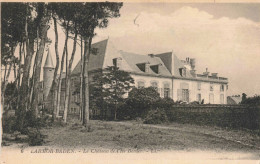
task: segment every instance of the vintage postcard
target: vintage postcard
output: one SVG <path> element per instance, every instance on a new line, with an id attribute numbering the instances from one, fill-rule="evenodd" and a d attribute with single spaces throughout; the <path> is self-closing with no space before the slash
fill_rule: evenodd
<path id="1" fill-rule="evenodd" d="M 99 1 L 93 2 L 1 2 L 1 164 L 18 163 L 187 163 L 260 163 L 260 54 L 260 2 L 231 2 L 212 0 L 198 3 L 191 1 L 133 1 L 121 2 L 117 1 L 103 2 Z"/>

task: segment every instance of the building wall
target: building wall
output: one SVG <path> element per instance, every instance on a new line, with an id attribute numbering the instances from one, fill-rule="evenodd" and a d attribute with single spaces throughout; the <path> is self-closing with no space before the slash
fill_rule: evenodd
<path id="1" fill-rule="evenodd" d="M 168 84 L 170 90 L 169 97 L 174 99 L 172 100 L 177 101 L 181 100 L 178 96 L 178 90 L 184 89 L 183 88 L 183 86 L 188 88 L 189 92 L 189 102 L 197 101 L 197 94 L 201 93 L 201 100 L 204 99 L 204 104 L 206 104 L 210 103 L 209 96 L 210 94 L 214 95 L 214 103 L 211 104 L 221 104 L 220 97 L 222 93 L 224 98 L 223 103 L 226 104 L 227 102 L 227 96 L 226 94 L 227 86 L 228 85 L 224 84 L 224 91 L 220 91 L 220 86 L 223 84 L 219 83 L 212 83 L 208 82 L 196 81 L 181 79 L 172 79 L 171 77 L 147 76 L 135 74 L 132 73 L 131 76 L 134 80 L 135 82 L 134 86 L 138 88 L 138 82 L 142 82 L 144 83 L 144 87 L 148 87 L 152 86 L 152 82 L 157 82 L 158 92 L 160 95 L 160 97 L 164 97 L 164 84 Z M 68 112 L 71 113 L 75 113 L 79 114 L 79 109 L 80 109 L 78 105 L 75 101 L 79 102 L 79 94 L 77 95 L 72 95 L 72 94 L 76 88 L 77 87 L 79 87 L 80 81 L 80 77 L 78 76 L 74 76 L 73 78 L 72 76 L 72 81 L 71 85 L 72 89 L 70 101 L 70 108 Z M 94 73 L 90 73 L 89 76 L 91 82 L 92 76 L 93 78 Z M 210 85 L 214 86 L 213 87 L 213 91 L 210 91 Z M 200 83 L 200 90 L 198 90 L 198 83 Z M 125 94 L 124 97 L 126 98 L 129 94 Z"/>
<path id="2" fill-rule="evenodd" d="M 152 86 L 152 82 L 156 82 L 158 85 L 158 91 L 161 97 L 165 97 L 164 96 L 163 92 L 164 84 L 169 84 L 170 90 L 170 97 L 172 97 L 172 79 L 170 78 L 160 77 L 146 76 L 131 74 L 132 77 L 135 81 L 135 87 L 138 87 L 138 82 L 144 82 L 144 87 L 148 87 Z"/>
<path id="3" fill-rule="evenodd" d="M 210 103 L 210 94 L 214 95 L 214 102 L 211 104 L 221 104 L 220 95 L 223 94 L 223 103 L 226 104 L 227 102 L 227 96 L 226 94 L 227 86 L 226 84 L 222 84 L 224 85 L 224 91 L 220 91 L 221 83 L 214 83 L 198 81 L 194 81 L 181 79 L 174 79 L 173 82 L 173 99 L 174 101 L 178 101 L 180 97 L 180 95 L 178 98 L 178 90 L 184 89 L 183 88 L 183 86 L 185 86 L 184 88 L 188 87 L 189 93 L 189 102 L 197 101 L 197 95 L 200 94 L 201 94 L 201 100 L 204 99 L 204 103 L 206 104 Z M 210 85 L 214 86 L 213 87 L 213 91 L 210 90 Z M 200 83 L 200 89 L 198 89 L 198 83 Z"/>

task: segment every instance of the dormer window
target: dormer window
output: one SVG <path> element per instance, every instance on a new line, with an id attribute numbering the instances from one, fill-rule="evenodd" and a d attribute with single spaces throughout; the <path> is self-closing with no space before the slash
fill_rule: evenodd
<path id="1" fill-rule="evenodd" d="M 120 68 L 121 66 L 122 58 L 118 57 L 120 58 L 114 58 L 113 61 L 113 66 Z"/>
<path id="2" fill-rule="evenodd" d="M 187 71 L 185 67 L 181 68 L 179 68 L 180 74 L 182 77 L 186 77 L 186 71 Z"/>
<path id="3" fill-rule="evenodd" d="M 160 68 L 161 64 L 156 64 L 158 65 L 154 65 L 150 66 L 151 70 L 157 74 L 161 73 L 160 72 Z"/>
<path id="4" fill-rule="evenodd" d="M 147 72 L 149 72 L 150 64 L 149 62 L 145 63 L 136 64 L 139 69 L 143 72 L 149 73 Z"/>

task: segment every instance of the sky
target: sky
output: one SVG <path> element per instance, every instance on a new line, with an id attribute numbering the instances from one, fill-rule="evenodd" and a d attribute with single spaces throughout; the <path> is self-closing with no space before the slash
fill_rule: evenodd
<path id="1" fill-rule="evenodd" d="M 210 4 L 200 3 L 195 4 L 185 3 L 125 3 L 120 11 L 121 17 L 109 20 L 109 26 L 105 29 L 98 29 L 94 32 L 98 33 L 92 42 L 97 42 L 109 38 L 117 49 L 129 52 L 145 55 L 152 53 L 160 53 L 173 51 L 181 60 L 187 57 L 196 58 L 196 69 L 198 73 L 203 73 L 207 67 L 210 73 L 218 73 L 218 76 L 229 78 L 229 86 L 228 95 L 235 95 L 245 93 L 250 96 L 260 93 L 260 75 L 259 77 L 260 63 L 260 4 L 227 4 L 229 3 L 222 4 L 214 3 Z M 55 38 L 52 24 L 47 36 L 54 41 L 49 47 L 55 65 L 55 55 L 54 44 Z M 65 39 L 63 30 L 59 26 L 59 51 L 61 56 Z M 74 67 L 80 59 L 80 47 L 77 47 L 75 59 L 72 67 Z M 70 39 L 69 46 L 69 53 L 72 49 L 72 42 Z M 43 59 L 43 65 L 46 57 L 46 52 Z M 136 23 L 133 22 L 136 17 Z"/>

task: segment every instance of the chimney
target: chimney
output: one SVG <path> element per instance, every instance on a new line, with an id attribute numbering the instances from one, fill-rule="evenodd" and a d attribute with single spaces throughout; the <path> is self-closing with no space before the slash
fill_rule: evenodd
<path id="1" fill-rule="evenodd" d="M 196 70 L 192 69 L 193 70 L 190 70 L 191 75 L 194 77 L 196 77 Z"/>
<path id="2" fill-rule="evenodd" d="M 194 70 L 195 68 L 196 62 L 195 58 L 191 58 L 190 61 L 191 69 Z"/>
<path id="3" fill-rule="evenodd" d="M 203 75 L 207 75 L 208 76 L 209 75 L 208 68 L 206 68 L 206 72 L 203 72 Z"/>

